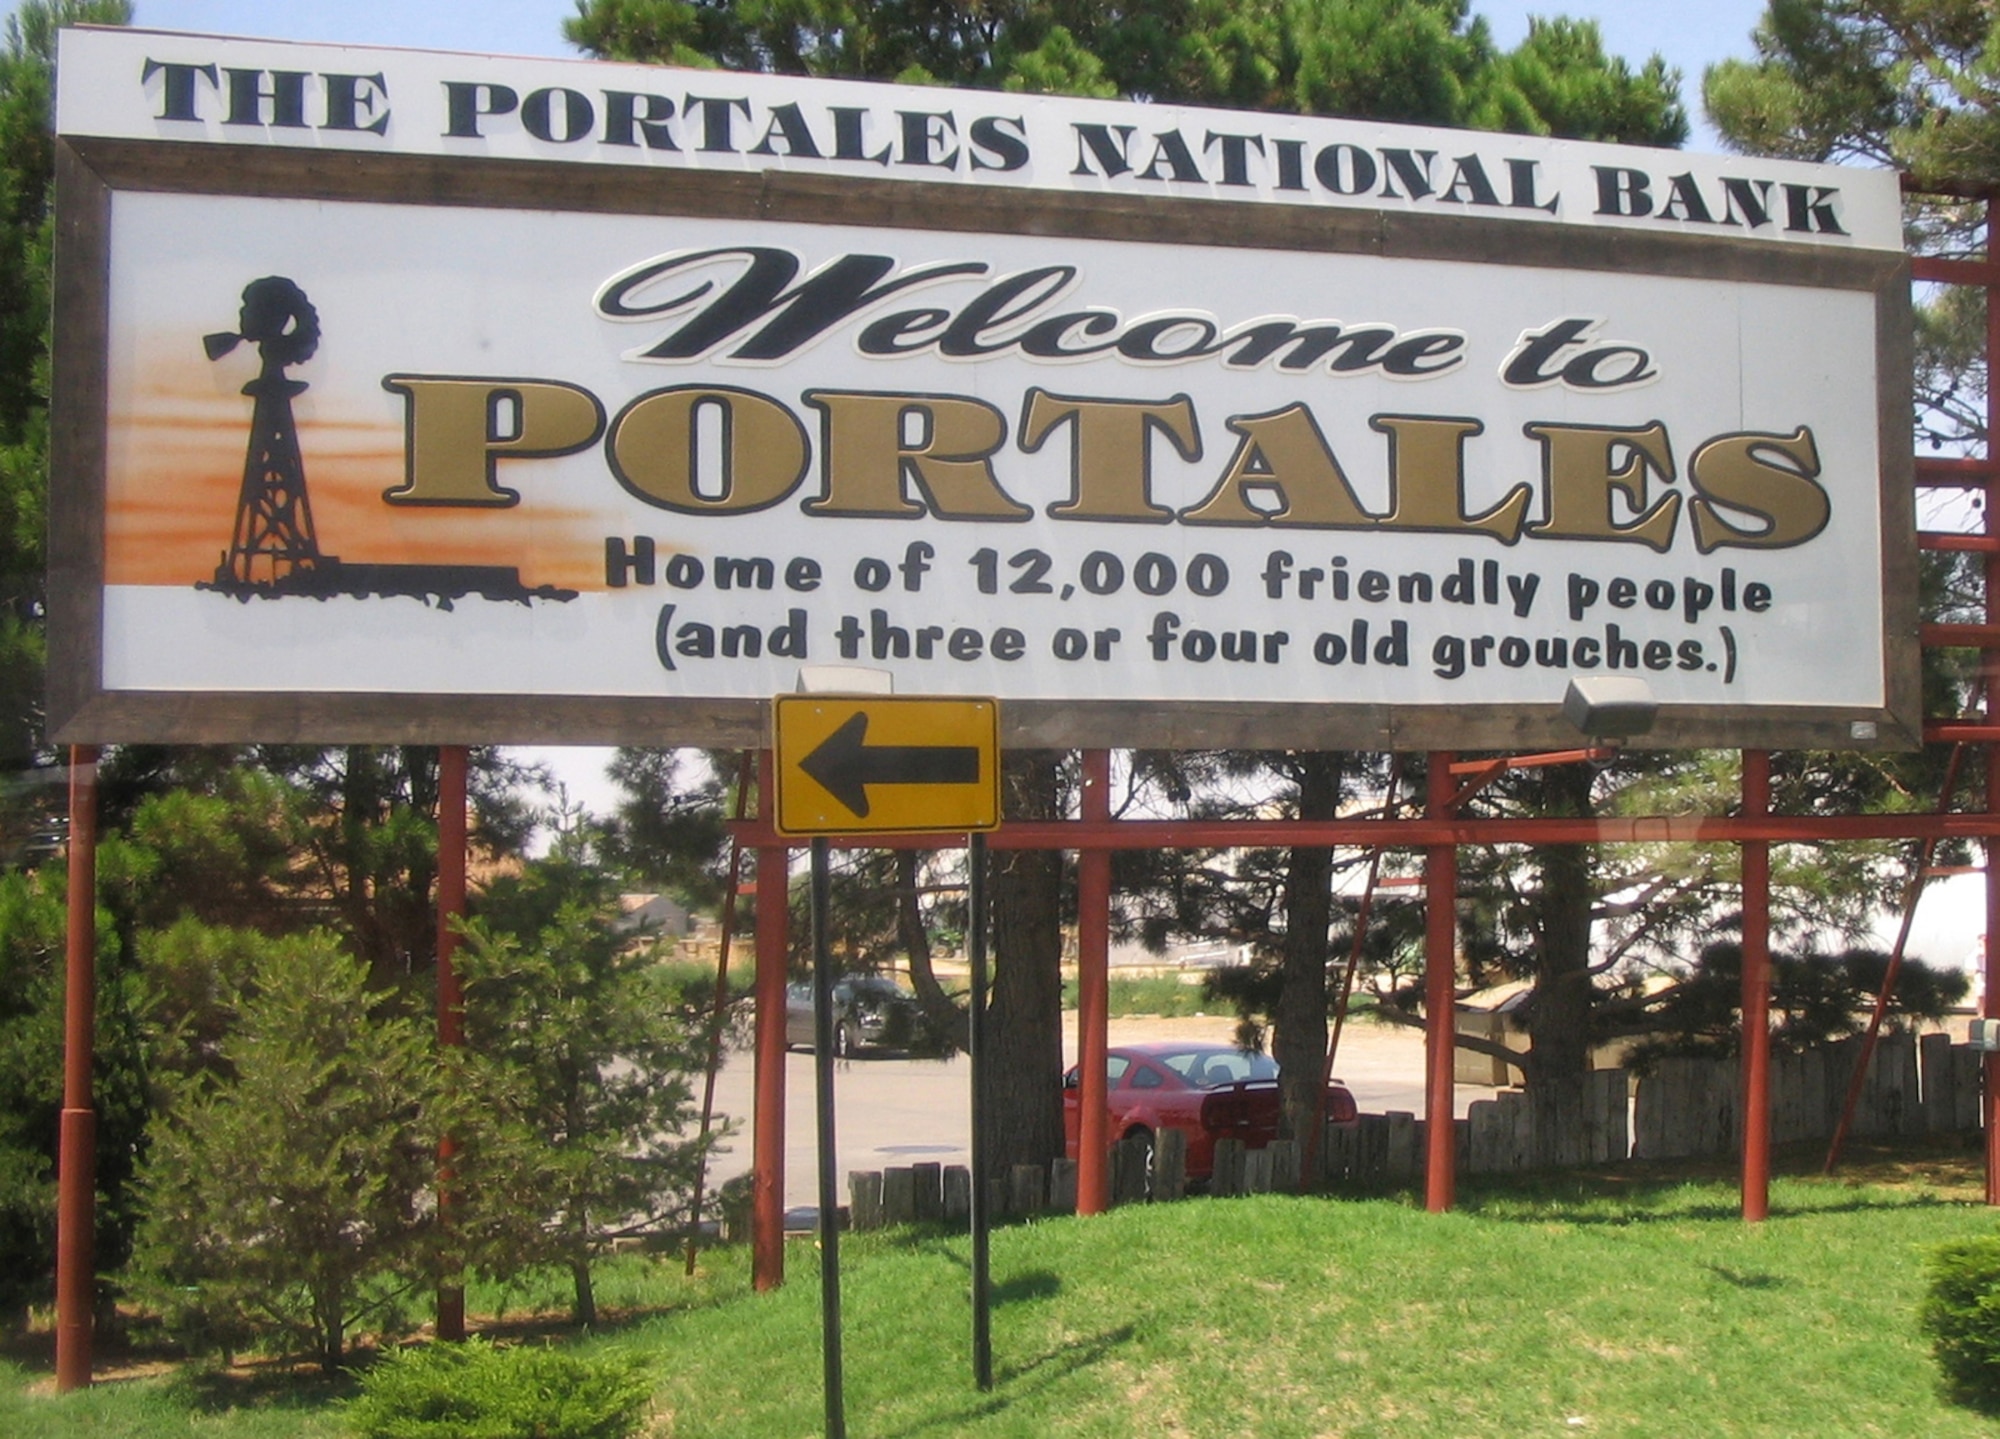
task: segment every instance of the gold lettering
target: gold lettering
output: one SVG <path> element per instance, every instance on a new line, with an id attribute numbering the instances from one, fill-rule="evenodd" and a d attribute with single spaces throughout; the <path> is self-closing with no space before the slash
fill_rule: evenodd
<path id="1" fill-rule="evenodd" d="M 1181 513 L 1183 523 L 1201 525 L 1284 525 L 1327 528 L 1371 527 L 1376 521 L 1362 509 L 1338 461 L 1309 410 L 1301 403 L 1267 414 L 1229 417 L 1226 427 L 1243 437 L 1220 479 L 1203 502 Z M 1254 490 L 1275 496 L 1279 507 L 1268 511 L 1249 504 L 1247 493 Z"/>
<path id="2" fill-rule="evenodd" d="M 1789 435 L 1743 431 L 1715 437 L 1698 448 L 1690 460 L 1690 481 L 1700 495 L 1689 505 L 1697 548 L 1704 555 L 1722 546 L 1745 548 L 1782 548 L 1801 544 L 1823 531 L 1830 517 L 1830 499 L 1816 479 L 1822 468 L 1811 431 L 1803 425 Z M 1757 516 L 1766 522 L 1762 529 L 1746 529 L 1722 517 L 1718 505 Z M 1776 455 L 1789 464 L 1774 463 L 1767 455 Z"/>
<path id="3" fill-rule="evenodd" d="M 1634 540 L 1663 553 L 1669 548 L 1682 502 L 1680 494 L 1668 493 L 1647 509 L 1647 471 L 1670 483 L 1675 477 L 1675 466 L 1665 425 L 1656 422 L 1642 427 L 1586 426 L 1531 422 L 1523 431 L 1541 442 L 1545 519 L 1529 528 L 1535 537 L 1578 539 Z M 1613 517 L 1613 491 L 1620 492 L 1639 517 L 1624 525 Z M 1626 463 L 1614 468 L 1614 457 L 1624 450 Z"/>
<path id="4" fill-rule="evenodd" d="M 1518 539 L 1531 488 L 1524 484 L 1514 487 L 1497 505 L 1477 515 L 1464 514 L 1464 440 L 1483 432 L 1484 424 L 1474 419 L 1381 414 L 1371 417 L 1369 426 L 1388 435 L 1391 512 L 1380 521 L 1384 528 L 1448 532 L 1475 531 L 1489 534 L 1510 545 Z"/>
<path id="5" fill-rule="evenodd" d="M 1028 392 L 1019 438 L 1020 449 L 1031 454 L 1039 450 L 1053 428 L 1067 421 L 1074 421 L 1071 449 L 1071 498 L 1048 507 L 1047 514 L 1059 518 L 1129 522 L 1167 523 L 1173 519 L 1173 509 L 1152 502 L 1150 435 L 1156 429 L 1167 435 L 1185 460 L 1199 460 L 1202 450 L 1192 403 L 1185 394 L 1163 402 L 1057 396 L 1036 387 Z"/>
<path id="6" fill-rule="evenodd" d="M 948 519 L 1015 520 L 1028 518 L 1033 512 L 1004 493 L 989 461 L 1007 437 L 1006 418 L 993 406 L 967 397 L 815 390 L 806 392 L 803 399 L 822 413 L 822 494 L 803 505 L 808 513 L 851 516 L 916 517 L 926 509 L 908 496 L 907 484 L 914 482 L 937 517 Z M 914 419 L 919 432 L 914 442 L 906 436 L 906 426 Z"/>
<path id="7" fill-rule="evenodd" d="M 381 380 L 384 388 L 405 398 L 405 477 L 403 485 L 384 492 L 384 500 L 396 505 L 506 507 L 518 503 L 519 494 L 495 483 L 500 458 L 552 457 L 572 453 L 593 444 L 604 430 L 605 414 L 596 396 L 578 386 L 549 380 L 493 379 L 392 374 Z"/>
<path id="8" fill-rule="evenodd" d="M 613 472 L 624 487 L 645 502 L 678 512 L 714 514 L 754 512 L 778 503 L 794 491 L 808 469 L 808 439 L 803 425 L 787 407 L 764 394 L 727 387 L 684 386 L 657 390 L 634 399 L 613 422 L 607 448 Z M 699 493 L 698 415 L 705 406 L 714 410 L 722 422 L 719 461 L 720 493 L 712 496 Z"/>

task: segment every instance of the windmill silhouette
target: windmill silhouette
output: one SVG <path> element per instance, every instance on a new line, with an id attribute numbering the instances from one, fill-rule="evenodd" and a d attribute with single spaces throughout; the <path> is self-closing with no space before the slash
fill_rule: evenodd
<path id="1" fill-rule="evenodd" d="M 272 275 L 252 281 L 243 292 L 238 331 L 206 334 L 202 343 L 210 361 L 219 360 L 245 341 L 259 345 L 261 373 L 241 389 L 255 401 L 231 543 L 209 581 L 198 582 L 196 588 L 221 592 L 246 603 L 253 598 L 404 596 L 449 610 L 464 596 L 525 604 L 535 600 L 568 601 L 578 592 L 550 584 L 527 587 L 514 566 L 442 563 L 348 563 L 319 549 L 291 401 L 309 387 L 284 372 L 314 355 L 322 335 L 317 311 L 297 283 Z"/>
<path id="2" fill-rule="evenodd" d="M 309 386 L 287 377 L 284 370 L 311 357 L 320 341 L 318 314 L 298 284 L 287 278 L 272 276 L 253 280 L 243 292 L 238 331 L 205 335 L 204 348 L 211 361 L 220 359 L 245 340 L 259 345 L 262 372 L 242 389 L 255 403 L 231 545 L 215 572 L 214 588 L 233 593 L 299 587 L 299 580 L 325 568 L 338 567 L 338 558 L 323 555 L 318 547 L 291 401 Z"/>

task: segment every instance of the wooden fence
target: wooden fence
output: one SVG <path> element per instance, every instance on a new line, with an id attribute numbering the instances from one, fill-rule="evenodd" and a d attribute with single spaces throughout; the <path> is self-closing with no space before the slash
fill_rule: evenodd
<path id="1" fill-rule="evenodd" d="M 1947 1034 L 1883 1036 L 1871 1061 L 1850 1131 L 1854 1137 L 1903 1137 L 1977 1130 L 1981 1122 L 1981 1058 L 1978 1051 L 1953 1043 Z M 1739 1145 L 1740 1074 L 1737 1060 L 1665 1060 L 1639 1082 L 1634 1109 L 1634 1158 L 1656 1159 L 1728 1155 Z M 1771 1067 L 1771 1139 L 1774 1144 L 1830 1140 L 1862 1047 L 1858 1037 L 1800 1055 L 1773 1055 Z"/>
<path id="2" fill-rule="evenodd" d="M 1472 1174 L 1620 1163 L 1625 1160 L 1729 1156 L 1739 1147 L 1739 1060 L 1666 1059 L 1634 1082 L 1623 1070 L 1595 1070 L 1581 1087 L 1546 1104 L 1551 1132 L 1537 1135 L 1537 1112 L 1524 1092 L 1510 1090 L 1474 1103 L 1456 1126 L 1458 1172 Z M 1869 1068 L 1850 1133 L 1856 1137 L 1902 1137 L 1977 1130 L 1981 1121 L 1981 1055 L 1944 1034 L 1883 1036 Z M 1366 1190 L 1418 1183 L 1423 1177 L 1427 1125 L 1411 1113 L 1362 1114 L 1353 1126 L 1329 1126 L 1322 1154 L 1325 1188 Z M 1771 1069 L 1772 1143 L 1830 1140 L 1862 1046 L 1853 1038 L 1806 1054 L 1773 1056 Z M 849 1174 L 852 1225 L 860 1229 L 937 1218 L 960 1223 L 970 1214 L 970 1176 L 964 1167 L 932 1164 Z M 1289 1141 L 1247 1153 L 1239 1141 L 1221 1141 L 1206 1192 L 1215 1197 L 1297 1190 L 1301 1157 Z M 1063 1158 L 1049 1167 L 1025 1165 L 992 1180 L 988 1206 L 996 1218 L 1075 1212 L 1076 1164 Z M 1111 1196 L 1114 1204 L 1145 1201 L 1149 1176 L 1145 1150 L 1127 1143 L 1112 1150 Z M 1186 1194 L 1184 1139 L 1169 1130 L 1149 1165 L 1153 1198 L 1178 1199 Z"/>
<path id="3" fill-rule="evenodd" d="M 960 1224 L 970 1216 L 971 1179 L 967 1167 L 932 1164 L 849 1173 L 849 1222 L 854 1229 L 873 1229 L 934 1219 Z M 1114 1205 L 1147 1201 L 1150 1182 L 1152 1199 L 1163 1201 L 1187 1197 L 1184 1135 L 1164 1130 L 1156 1153 L 1130 1141 L 1112 1149 L 1111 1198 Z M 1075 1213 L 1078 1169 L 1074 1160 L 1058 1159 L 1051 1166 L 1019 1165 L 990 1180 L 989 1208 L 994 1218 L 1031 1218 L 1045 1214 Z M 1296 1192 L 1300 1159 L 1295 1145 L 1283 1140 L 1260 1150 L 1246 1151 L 1240 1140 L 1222 1140 L 1216 1146 L 1214 1172 L 1205 1186 L 1209 1196 L 1224 1197 L 1271 1192 Z"/>

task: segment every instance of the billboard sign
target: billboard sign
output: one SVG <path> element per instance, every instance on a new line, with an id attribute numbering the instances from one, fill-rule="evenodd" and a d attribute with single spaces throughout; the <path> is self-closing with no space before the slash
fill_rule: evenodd
<path id="1" fill-rule="evenodd" d="M 887 668 L 900 692 L 1000 696 L 1008 744 L 1486 748 L 1572 739 L 1558 717 L 1566 681 L 1589 672 L 1644 677 L 1662 705 L 1655 743 L 1896 745 L 1915 739 L 1914 575 L 1908 453 L 1908 275 L 1890 174 L 1318 119 L 613 66 L 299 46 L 137 32 L 67 32 L 61 52 L 59 378 L 53 718 L 63 738 L 754 743 L 802 663 Z"/>

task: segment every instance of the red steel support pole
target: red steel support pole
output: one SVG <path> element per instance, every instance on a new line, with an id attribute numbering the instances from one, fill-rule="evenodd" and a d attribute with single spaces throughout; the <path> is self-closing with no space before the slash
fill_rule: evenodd
<path id="1" fill-rule="evenodd" d="M 1985 848 L 1986 909 L 1982 1017 L 2000 1020 L 2000 839 L 1988 839 Z M 1987 1052 L 1983 1062 L 1984 1095 L 1982 1108 L 1985 1139 L 1985 1199 L 1988 1206 L 2000 1206 L 2000 1052 Z M 2000 746 L 1986 746 L 1986 807 L 1990 813 L 2000 813 Z M 1993 683 L 1989 680 L 1988 698 L 1989 716 L 1996 707 Z M 1989 594 L 1995 581 L 1988 575 Z"/>
<path id="2" fill-rule="evenodd" d="M 94 1053 L 95 975 L 95 894 L 98 748 L 78 745 L 70 748 L 68 871 L 63 1105 L 60 1118 L 58 1175 L 56 1378 L 58 1392 L 69 1392 L 91 1384 L 94 1298 L 95 1124 L 92 1077 Z"/>
<path id="3" fill-rule="evenodd" d="M 1986 841 L 1986 917 L 1982 1016 L 2000 1019 L 2000 837 Z M 2000 1206 L 2000 1053 L 1990 1052 L 1984 1056 L 1984 1092 L 1983 1115 L 1986 1149 L 1986 1202 Z M 1987 383 L 1987 407 L 1984 530 L 1987 536 L 2000 535 L 2000 470 L 1993 465 L 2000 452 L 2000 390 Z M 2000 721 L 2000 651 L 1986 649 L 1979 656 L 1985 687 L 1984 716 L 1988 727 Z M 2000 623 L 2000 552 L 1987 551 L 1983 563 L 1985 621 L 1990 625 Z M 1986 350 L 1989 376 L 2000 358 L 2000 292 L 1990 285 L 1986 289 Z M 1986 743 L 1986 812 L 2000 815 L 2000 744 Z M 2000 190 L 1987 195 L 1987 260 L 2000 262 L 2000 232 L 1992 222 L 2000 207 Z"/>
<path id="4" fill-rule="evenodd" d="M 1742 977 L 1741 981 L 1742 1111 L 1741 1210 L 1745 1222 L 1760 1222 L 1768 1216 L 1770 1163 L 1770 862 L 1768 841 L 1752 840 L 1742 844 Z M 1768 814 L 1770 802 L 1770 756 L 1766 750 L 1742 751 L 1742 812 L 1747 818 Z"/>
<path id="5" fill-rule="evenodd" d="M 755 947 L 755 1081 L 753 1111 L 752 1267 L 754 1288 L 760 1292 L 776 1289 L 784 1282 L 784 1226 L 786 1099 L 786 956 L 788 936 L 789 851 L 784 845 L 759 847 L 756 852 Z M 759 753 L 757 793 L 760 814 L 767 820 L 773 815 L 774 775 L 771 751 Z"/>
<path id="6" fill-rule="evenodd" d="M 1454 1105 L 1456 847 L 1447 843 L 1426 848 L 1426 947 L 1425 970 L 1426 1087 L 1426 1208 L 1430 1213 L 1446 1212 L 1455 1202 L 1456 1135 Z M 1449 752 L 1433 752 L 1428 756 L 1426 817 L 1448 819 L 1455 790 Z"/>
<path id="7" fill-rule="evenodd" d="M 732 834 L 728 871 L 719 920 L 717 976 L 710 1009 L 704 1082 L 698 1134 L 702 1152 L 696 1172 L 685 1253 L 685 1275 L 691 1278 L 696 1271 L 699 1235 L 708 1170 L 707 1142 L 712 1131 L 715 1089 L 720 1068 L 728 1002 L 728 976 L 741 882 L 743 850 L 740 841 Z M 755 752 L 746 750 L 740 756 L 734 805 L 736 821 L 744 818 L 755 762 Z"/>
<path id="8" fill-rule="evenodd" d="M 1952 839 L 1979 841 L 2000 835 L 2000 814 L 1974 810 L 1945 814 L 1917 811 L 1880 814 L 1776 815 L 1755 822 L 1739 816 L 1610 816 L 1586 819 L 1531 819 L 1491 816 L 1435 821 L 1425 818 L 1345 818 L 1322 821 L 1229 819 L 1187 821 L 1119 820 L 1098 827 L 1075 820 L 1012 820 L 988 836 L 989 851 L 1102 850 L 1288 847 L 1294 846 L 1423 849 L 1438 845 L 1504 845 L 1737 843 L 1752 838 L 1778 843 L 1848 843 L 1871 840 Z M 937 850 L 939 841 L 933 832 L 834 838 L 833 848 Z M 777 843 L 777 837 L 754 820 L 743 831 L 745 843 L 757 846 Z M 2000 723 L 1991 737 L 2000 741 Z"/>
<path id="9" fill-rule="evenodd" d="M 1107 1060 L 1108 1044 L 1108 963 L 1111 886 L 1109 850 L 1088 850 L 1078 854 L 1078 981 L 1079 1123 L 1077 1213 L 1089 1215 L 1105 1212 L 1109 1203 Z M 1110 822 L 1110 755 L 1106 749 L 1083 750 L 1081 813 L 1086 824 Z"/>
<path id="10" fill-rule="evenodd" d="M 1880 1033 L 1907 951 L 1917 909 L 1928 881 L 1941 873 L 1933 863 L 1936 841 L 1927 838 L 1920 843 L 1915 864 L 1904 890 L 1901 923 L 1863 1038 L 1863 1042 L 1821 1172 L 1830 1176 L 1838 1163 L 1855 1114 L 1876 1049 Z M 1940 788 L 1939 812 L 1947 810 L 1957 789 L 1958 776 L 1966 746 L 1955 743 Z"/>
<path id="11" fill-rule="evenodd" d="M 464 1046 L 462 988 L 453 963 L 460 939 L 454 921 L 462 921 L 466 911 L 467 808 L 467 749 L 462 745 L 439 746 L 436 1011 L 437 1039 L 441 1051 Z M 442 1341 L 462 1341 L 466 1336 L 463 1280 L 454 1274 L 441 1285 L 437 1294 L 435 1334 Z M 457 1146 L 448 1134 L 439 1141 L 439 1222 L 449 1228 L 458 1199 L 452 1162 Z"/>

